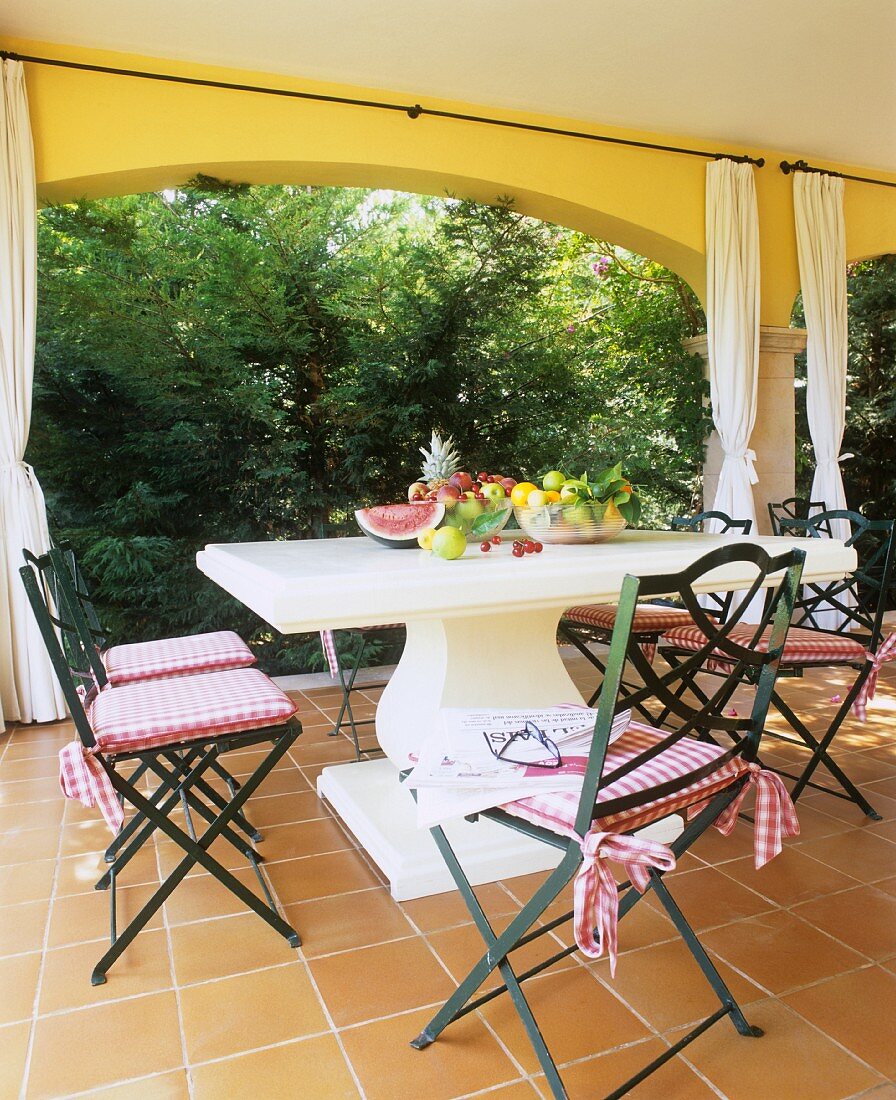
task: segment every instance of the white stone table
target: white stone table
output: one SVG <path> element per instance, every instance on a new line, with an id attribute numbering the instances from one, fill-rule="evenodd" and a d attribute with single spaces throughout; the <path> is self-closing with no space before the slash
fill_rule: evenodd
<path id="1" fill-rule="evenodd" d="M 461 560 L 446 563 L 421 550 L 393 551 L 364 538 L 209 545 L 196 555 L 199 569 L 282 633 L 404 622 L 407 626 L 407 646 L 377 708 L 376 733 L 389 759 L 331 766 L 323 771 L 317 786 L 384 872 L 398 901 L 454 887 L 428 833 L 417 829 L 412 798 L 400 785 L 396 776 L 446 706 L 534 707 L 582 701 L 558 653 L 555 629 L 564 610 L 577 603 L 615 601 L 625 574 L 654 575 L 680 571 L 712 548 L 742 537 L 628 530 L 606 545 L 546 546 L 543 553 L 513 559 L 509 540 L 486 555 L 474 543 Z M 448 832 L 475 884 L 547 868 L 557 859 L 546 847 L 487 821 L 473 825 L 460 821 Z M 827 580 L 843 576 L 855 563 L 855 553 L 836 540 L 800 539 L 799 544 L 807 553 L 805 580 Z M 733 565 L 716 571 L 705 587 L 713 591 L 747 588 L 753 579 L 748 567 Z M 773 555 L 795 544 L 791 537 L 749 536 Z"/>

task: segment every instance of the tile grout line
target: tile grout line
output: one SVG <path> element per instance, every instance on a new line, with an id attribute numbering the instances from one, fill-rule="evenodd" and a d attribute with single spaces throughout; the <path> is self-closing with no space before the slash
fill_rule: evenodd
<path id="1" fill-rule="evenodd" d="M 37 1024 L 39 1016 L 38 1011 L 47 959 L 49 936 L 59 877 L 63 836 L 63 830 L 60 824 L 57 852 L 50 892 L 50 896 L 42 941 L 39 969 L 32 1010 L 31 1024 L 19 1095 L 20 1100 L 24 1100 L 29 1082 Z"/>
<path id="2" fill-rule="evenodd" d="M 193 1078 L 190 1068 L 184 1025 L 184 1020 L 180 986 L 178 982 L 174 959 L 173 941 L 167 903 L 163 903 L 161 907 L 163 928 L 165 932 L 169 971 L 174 994 L 178 1021 L 178 1031 L 181 1047 L 182 1063 L 187 1084 L 189 1099 L 193 1100 L 195 1093 Z M 164 882 L 159 843 L 159 838 L 156 830 L 151 838 L 155 852 L 158 878 L 160 884 Z"/>

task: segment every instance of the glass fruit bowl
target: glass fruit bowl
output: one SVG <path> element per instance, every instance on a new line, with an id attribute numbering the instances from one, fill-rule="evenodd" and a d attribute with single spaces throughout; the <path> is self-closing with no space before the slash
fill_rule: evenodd
<path id="1" fill-rule="evenodd" d="M 453 526 L 461 530 L 469 543 L 478 543 L 484 541 L 501 532 L 509 520 L 512 506 L 509 498 L 477 500 L 470 498 L 464 498 L 449 506 L 447 501 L 442 501 L 446 506 L 445 516 L 440 526 Z"/>
<path id="2" fill-rule="evenodd" d="M 514 506 L 514 514 L 521 529 L 529 537 L 546 544 L 599 543 L 606 542 L 618 535 L 626 526 L 626 520 L 615 510 L 611 518 L 606 517 L 607 506 L 595 501 L 584 501 L 573 504 L 555 503 L 537 507 Z"/>

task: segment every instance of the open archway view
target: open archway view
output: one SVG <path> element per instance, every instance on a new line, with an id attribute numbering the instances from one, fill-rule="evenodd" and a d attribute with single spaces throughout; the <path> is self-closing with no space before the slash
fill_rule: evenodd
<path id="1" fill-rule="evenodd" d="M 353 508 L 404 498 L 432 429 L 451 436 L 469 464 L 531 479 L 551 468 L 596 471 L 622 459 L 627 475 L 642 487 L 645 525 L 660 526 L 697 502 L 707 418 L 701 362 L 683 350 L 681 341 L 704 326 L 699 301 L 679 276 L 650 260 L 504 207 L 385 191 L 287 186 L 232 186 L 204 177 L 179 190 L 48 207 L 40 218 L 38 343 L 34 411 L 28 458 L 39 472 L 57 535 L 74 542 L 111 628 L 126 624 L 128 641 L 231 626 L 250 640 L 268 672 L 283 673 L 321 667 L 317 639 L 281 638 L 196 571 L 193 556 L 204 543 L 356 533 Z M 389 638 L 368 644 L 371 662 L 388 658 Z"/>

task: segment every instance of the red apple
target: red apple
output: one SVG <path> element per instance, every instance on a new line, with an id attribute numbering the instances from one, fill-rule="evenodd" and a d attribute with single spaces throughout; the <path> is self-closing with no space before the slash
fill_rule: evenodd
<path id="1" fill-rule="evenodd" d="M 508 496 L 517 483 L 515 479 L 509 477 L 501 479 L 500 483 L 504 488 Z"/>
<path id="2" fill-rule="evenodd" d="M 462 471 L 458 471 L 450 476 L 448 483 L 459 489 L 462 493 L 472 489 L 473 480 L 469 473 Z"/>

